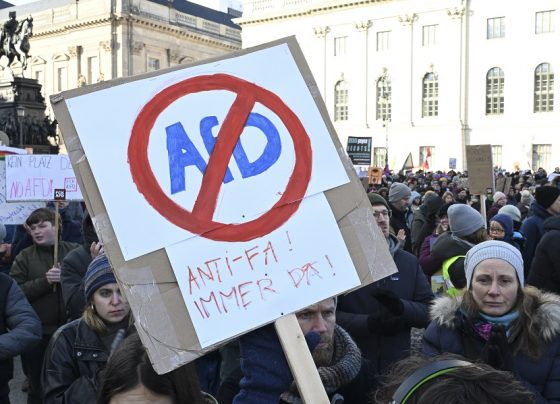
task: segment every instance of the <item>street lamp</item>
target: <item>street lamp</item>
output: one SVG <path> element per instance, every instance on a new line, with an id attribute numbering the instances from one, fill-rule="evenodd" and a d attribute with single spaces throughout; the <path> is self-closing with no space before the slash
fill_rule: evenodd
<path id="1" fill-rule="evenodd" d="M 390 82 L 388 77 L 385 75 L 380 78 L 381 84 L 381 93 L 380 97 L 383 126 L 385 127 L 385 148 L 386 152 L 385 161 L 385 167 L 388 167 L 388 147 L 389 143 L 388 130 L 390 120 Z"/>
<path id="2" fill-rule="evenodd" d="M 19 125 L 19 143 L 20 147 L 23 146 L 23 122 L 25 115 L 25 107 L 21 106 L 17 106 L 15 109 L 17 114 Z"/>

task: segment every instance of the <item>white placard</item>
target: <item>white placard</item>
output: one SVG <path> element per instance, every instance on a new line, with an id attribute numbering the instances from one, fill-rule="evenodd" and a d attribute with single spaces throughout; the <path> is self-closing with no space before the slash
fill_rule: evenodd
<path id="1" fill-rule="evenodd" d="M 283 44 L 210 64 L 191 67 L 81 95 L 67 100 L 67 106 L 99 189 L 125 260 L 131 259 L 177 243 L 200 234 L 210 238 L 209 232 L 221 227 L 234 226 L 256 220 L 279 204 L 291 205 L 293 201 L 339 186 L 349 181 L 322 117 L 287 45 Z M 213 174 L 220 171 L 216 166 L 228 164 L 223 182 L 203 173 L 211 165 Z M 222 148 L 226 138 L 240 139 L 233 151 Z M 245 126 L 237 127 L 236 117 L 244 115 L 247 119 Z M 189 227 L 193 221 L 202 222 L 195 228 Z M 156 237 L 146 237 L 146 231 Z M 303 192 L 292 192 L 294 187 Z M 301 173 L 307 170 L 309 178 Z"/>
<path id="2" fill-rule="evenodd" d="M 326 298 L 343 292 L 359 285 L 360 281 L 329 205 L 323 193 L 304 199 L 297 212 L 290 221 L 266 236 L 249 242 L 230 243 L 209 241 L 201 237 L 195 237 L 166 248 L 172 266 L 200 343 L 203 348 L 269 322 L 275 319 Z"/>
<path id="3" fill-rule="evenodd" d="M 6 168 L 5 155 L 0 160 L 0 223 L 7 225 L 15 225 L 24 223 L 28 216 L 35 210 L 45 206 L 45 203 L 37 202 L 6 202 Z M 16 154 L 26 154 L 26 149 L 13 148 L 4 146 L 0 146 L 0 154 Z"/>
<path id="4" fill-rule="evenodd" d="M 66 200 L 75 201 L 81 201 L 83 198 L 78 183 L 68 156 L 64 155 L 38 155 L 12 155 L 6 156 L 6 200 L 11 201 L 54 201 L 54 189 L 66 189 Z"/>

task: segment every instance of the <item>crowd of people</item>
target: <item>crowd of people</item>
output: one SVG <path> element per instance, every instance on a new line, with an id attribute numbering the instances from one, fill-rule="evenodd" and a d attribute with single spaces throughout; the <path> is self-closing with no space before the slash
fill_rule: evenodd
<path id="1" fill-rule="evenodd" d="M 323 385 L 331 403 L 361 404 L 365 403 L 560 403 L 560 169 L 548 175 L 542 168 L 534 172 L 496 173 L 497 183 L 510 186 L 481 196 L 469 194 L 467 173 L 445 172 L 407 172 L 384 175 L 382 182 L 366 189 L 373 216 L 398 272 L 354 291 L 318 302 L 295 313 Z M 303 402 L 274 328 L 269 325 L 253 331 L 200 358 L 161 376 L 155 372 L 135 328 L 134 320 L 89 215 L 78 202 L 34 210 L 22 226 L 0 226 L 0 265 L 0 373 L 0 404 L 9 403 L 9 382 L 13 372 L 13 358 L 19 355 L 26 378 L 27 403 L 204 403 L 267 404 Z M 413 339 L 421 333 L 421 347 L 414 347 Z"/>

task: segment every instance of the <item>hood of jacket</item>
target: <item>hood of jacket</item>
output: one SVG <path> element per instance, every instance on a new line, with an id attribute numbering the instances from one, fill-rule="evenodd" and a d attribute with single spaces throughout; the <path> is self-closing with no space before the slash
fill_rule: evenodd
<path id="1" fill-rule="evenodd" d="M 554 216 L 550 217 L 544 221 L 543 226 L 545 233 L 546 231 L 555 230 L 560 230 L 560 218 L 559 214 Z"/>
<path id="2" fill-rule="evenodd" d="M 547 342 L 560 335 L 560 296 L 552 293 L 542 292 L 535 288 L 529 287 L 524 289 L 524 293 L 533 296 L 538 302 L 537 308 L 532 318 L 536 323 L 542 338 Z M 430 310 L 430 319 L 440 326 L 442 326 L 453 329 L 457 327 L 456 316 L 462 302 L 462 297 L 452 298 L 454 297 L 441 297 L 433 300 Z"/>

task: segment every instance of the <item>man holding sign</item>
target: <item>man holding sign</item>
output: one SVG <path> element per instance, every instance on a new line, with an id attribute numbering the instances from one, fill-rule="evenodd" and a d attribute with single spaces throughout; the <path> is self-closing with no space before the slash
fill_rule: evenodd
<path id="1" fill-rule="evenodd" d="M 54 262 L 55 250 L 55 241 L 57 241 L 58 235 L 55 229 L 55 214 L 51 209 L 41 208 L 34 211 L 28 218 L 26 222 L 33 241 L 33 245 L 22 250 L 15 258 L 10 274 L 23 291 L 42 323 L 43 335 L 41 343 L 35 348 L 22 356 L 22 364 L 29 380 L 28 404 L 41 403 L 40 381 L 42 362 L 44 353 L 51 336 L 59 326 L 65 323 L 66 315 L 61 293 L 61 288 L 56 286 L 60 284 L 60 273 L 59 262 Z M 63 241 L 58 241 L 58 260 L 62 260 L 68 252 L 80 245 Z"/>

